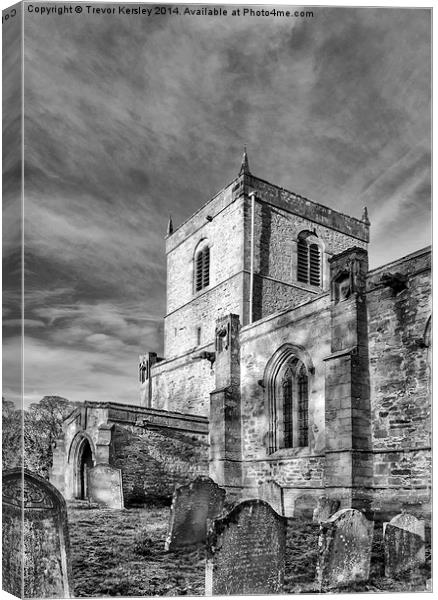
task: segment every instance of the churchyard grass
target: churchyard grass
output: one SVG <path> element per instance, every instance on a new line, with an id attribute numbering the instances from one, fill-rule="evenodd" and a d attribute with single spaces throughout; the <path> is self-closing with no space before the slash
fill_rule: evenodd
<path id="1" fill-rule="evenodd" d="M 171 552 L 165 552 L 164 547 L 170 507 L 148 507 L 120 511 L 72 509 L 68 512 L 72 554 L 73 588 L 75 597 L 124 596 L 151 596 L 204 595 L 205 572 L 204 561 L 204 544 L 192 546 Z M 288 519 L 285 588 L 285 593 L 308 593 L 317 591 L 314 579 L 318 550 L 319 525 L 294 519 Z M 396 579 L 385 578 L 381 528 L 376 524 L 371 563 L 370 580 L 338 591 L 346 592 L 395 591 L 424 590 L 425 582 L 430 576 L 430 552 L 426 550 L 427 562 L 417 575 L 409 579 L 401 576 Z"/>
<path id="2" fill-rule="evenodd" d="M 149 507 L 145 509 L 115 510 L 93 510 L 73 509 L 69 510 L 69 518 L 72 552 L 74 593 L 76 597 L 93 596 L 111 596 L 204 595 L 204 545 L 188 547 L 184 551 L 164 552 L 164 545 L 170 508 Z"/>

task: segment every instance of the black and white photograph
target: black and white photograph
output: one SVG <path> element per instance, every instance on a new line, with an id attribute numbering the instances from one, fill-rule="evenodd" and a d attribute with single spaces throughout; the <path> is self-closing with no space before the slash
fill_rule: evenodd
<path id="1" fill-rule="evenodd" d="M 28 0 L 15 4 L 2 3 L 3 59 L 3 207 L 2 588 L 18 598 L 209 596 L 432 592 L 431 553 L 431 378 L 431 248 L 432 230 L 431 163 L 432 7 L 295 6 L 283 4 L 171 4 Z"/>

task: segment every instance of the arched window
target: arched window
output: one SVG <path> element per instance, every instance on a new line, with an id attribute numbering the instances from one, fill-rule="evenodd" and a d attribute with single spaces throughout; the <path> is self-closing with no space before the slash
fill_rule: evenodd
<path id="1" fill-rule="evenodd" d="M 268 453 L 284 448 L 308 447 L 308 431 L 309 425 L 308 421 L 309 369 L 310 360 L 304 351 L 287 344 L 276 352 L 269 362 L 265 371 L 266 387 L 268 398 L 269 424 L 269 444 Z"/>
<path id="2" fill-rule="evenodd" d="M 194 260 L 195 272 L 195 277 L 194 281 L 195 291 L 197 292 L 204 288 L 208 286 L 210 282 L 210 251 L 209 246 L 204 244 L 196 251 Z"/>
<path id="3" fill-rule="evenodd" d="M 301 282 L 320 287 L 322 278 L 321 273 L 321 249 L 317 242 L 316 244 L 317 236 L 309 231 L 304 231 L 299 234 L 297 244 L 297 280 Z"/>

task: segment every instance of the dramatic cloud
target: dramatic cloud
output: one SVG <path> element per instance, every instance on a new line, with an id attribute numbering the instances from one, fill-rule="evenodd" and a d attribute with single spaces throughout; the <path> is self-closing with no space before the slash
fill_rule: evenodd
<path id="1" fill-rule="evenodd" d="M 355 217 L 368 205 L 371 223 L 370 261 L 372 268 L 430 243 L 430 11 L 421 9 L 314 8 L 314 18 L 157 16 L 97 15 L 25 15 L 25 202 L 24 206 L 25 274 L 25 402 L 53 393 L 75 400 L 114 400 L 131 403 L 137 401 L 137 354 L 150 350 L 162 351 L 162 318 L 165 313 L 165 270 L 164 237 L 169 213 L 177 226 L 237 175 L 243 143 L 247 144 L 253 174 Z M 6 212 L 5 271 L 11 276 L 20 272 L 20 254 L 14 229 L 19 215 L 9 194 Z M 16 348 L 20 314 L 18 277 L 6 290 L 6 359 Z M 15 371 L 5 369 L 6 387 L 12 397 L 18 396 Z M 8 162 L 6 181 L 8 193 L 20 170 Z M 16 139 L 17 114 L 5 134 L 5 144 Z"/>

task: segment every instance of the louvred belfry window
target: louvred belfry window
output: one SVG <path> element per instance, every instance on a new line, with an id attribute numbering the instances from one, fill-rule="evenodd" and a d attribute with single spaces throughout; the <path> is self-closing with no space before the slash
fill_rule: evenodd
<path id="1" fill-rule="evenodd" d="M 195 288 L 196 292 L 201 290 L 209 285 L 210 254 L 208 246 L 198 251 L 195 258 Z"/>
<path id="2" fill-rule="evenodd" d="M 319 247 L 315 244 L 311 244 L 309 250 L 309 266 L 310 274 L 309 281 L 311 285 L 320 286 L 320 273 L 321 269 L 320 260 L 320 252 Z"/>
<path id="3" fill-rule="evenodd" d="M 309 232 L 303 232 L 298 236 L 297 247 L 297 281 L 320 287 L 321 285 L 321 251 L 318 244 L 310 242 L 311 238 L 315 236 Z"/>
<path id="4" fill-rule="evenodd" d="M 306 240 L 300 239 L 299 238 L 297 246 L 297 257 L 298 261 L 297 276 L 298 281 L 306 283 L 308 282 L 308 248 Z"/>

